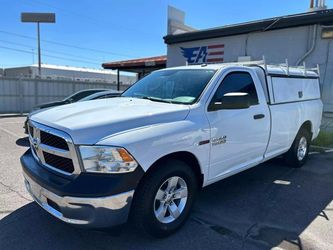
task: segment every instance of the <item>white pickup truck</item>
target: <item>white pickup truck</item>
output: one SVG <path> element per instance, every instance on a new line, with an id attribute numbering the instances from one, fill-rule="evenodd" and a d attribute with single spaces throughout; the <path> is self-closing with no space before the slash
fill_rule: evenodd
<path id="1" fill-rule="evenodd" d="M 315 72 L 301 69 L 261 65 L 213 64 L 170 68 L 153 72 L 126 90 L 121 97 L 70 104 L 50 109 L 31 116 L 29 123 L 29 139 L 32 146 L 21 158 L 26 187 L 36 202 L 47 211 L 56 217 L 71 224 L 97 228 L 104 228 L 121 224 L 131 219 L 136 227 L 157 237 L 163 237 L 177 230 L 186 221 L 197 193 L 201 188 L 283 154 L 291 167 L 300 167 L 306 162 L 310 143 L 319 133 L 323 105 L 320 99 L 319 79 Z"/>

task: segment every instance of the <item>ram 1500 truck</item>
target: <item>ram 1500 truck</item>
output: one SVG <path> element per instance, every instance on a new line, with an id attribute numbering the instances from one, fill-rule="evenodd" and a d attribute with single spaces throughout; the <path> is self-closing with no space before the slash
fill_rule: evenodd
<path id="1" fill-rule="evenodd" d="M 158 237 L 169 235 L 183 225 L 189 215 L 195 196 L 201 188 L 283 154 L 291 167 L 300 167 L 307 161 L 310 143 L 319 133 L 323 105 L 321 101 L 318 75 L 313 71 L 279 66 L 228 64 L 211 64 L 170 68 L 153 72 L 129 88 L 120 97 L 65 105 L 46 110 L 31 116 L 29 123 L 29 138 L 31 147 L 21 158 L 26 187 L 35 201 L 48 212 L 66 223 L 94 228 L 104 228 L 122 224 L 130 219 L 138 229 Z"/>

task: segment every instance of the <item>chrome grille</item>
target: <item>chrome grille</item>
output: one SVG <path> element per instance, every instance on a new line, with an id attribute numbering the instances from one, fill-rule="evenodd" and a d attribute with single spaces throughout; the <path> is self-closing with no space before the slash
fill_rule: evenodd
<path id="1" fill-rule="evenodd" d="M 30 125 L 28 126 L 29 130 L 28 130 L 30 135 L 33 137 L 34 135 L 34 131 L 32 126 Z"/>
<path id="2" fill-rule="evenodd" d="M 33 154 L 36 160 L 46 167 L 66 175 L 79 174 L 80 172 L 80 168 L 78 159 L 74 145 L 69 135 L 63 132 L 29 120 L 29 136 L 30 146 Z"/>

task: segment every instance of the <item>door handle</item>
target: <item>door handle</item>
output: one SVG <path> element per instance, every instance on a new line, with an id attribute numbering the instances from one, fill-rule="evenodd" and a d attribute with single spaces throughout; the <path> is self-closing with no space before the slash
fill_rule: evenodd
<path id="1" fill-rule="evenodd" d="M 266 116 L 263 114 L 257 114 L 252 117 L 256 120 L 259 119 L 262 119 Z"/>

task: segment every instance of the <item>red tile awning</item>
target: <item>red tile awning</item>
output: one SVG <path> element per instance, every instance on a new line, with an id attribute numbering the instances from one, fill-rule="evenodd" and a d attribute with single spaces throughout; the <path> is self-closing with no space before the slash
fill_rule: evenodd
<path id="1" fill-rule="evenodd" d="M 110 62 L 103 63 L 102 66 L 105 69 L 120 70 L 138 73 L 147 72 L 145 73 L 158 69 L 165 68 L 167 59 L 166 55 L 162 55 L 162 56 L 149 57 L 145 58 L 141 58 L 129 60 Z"/>

